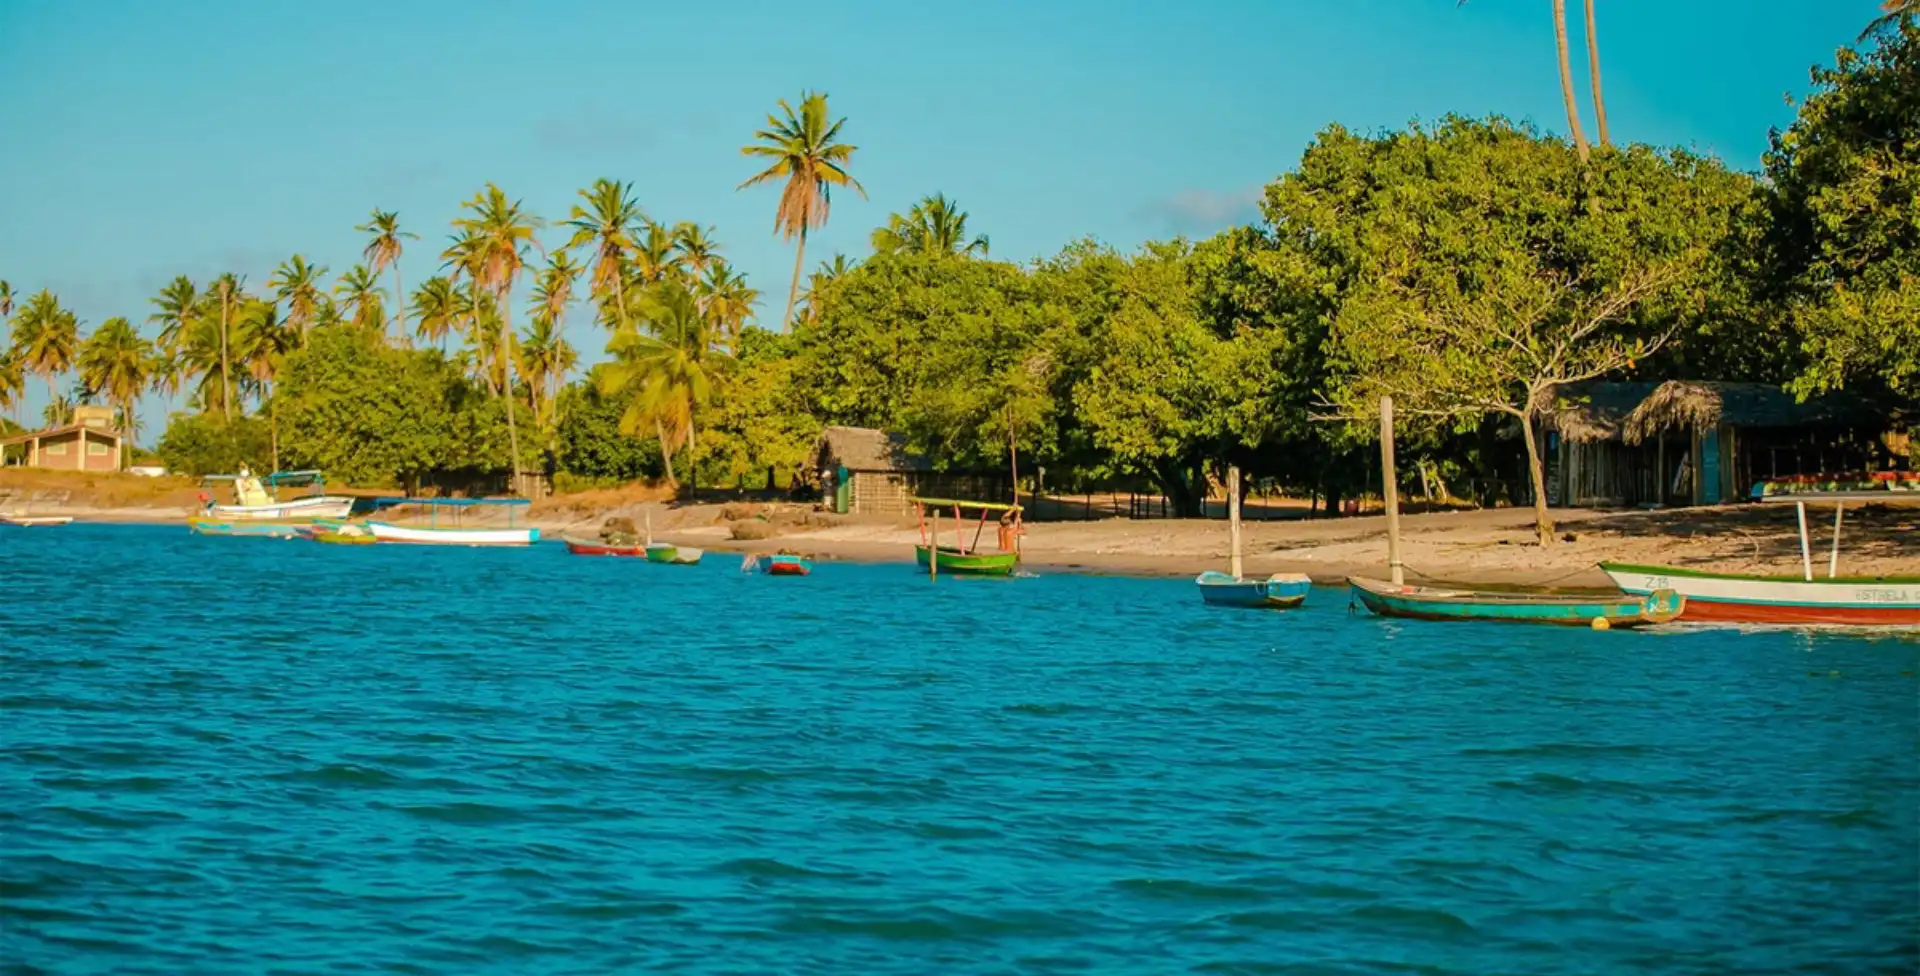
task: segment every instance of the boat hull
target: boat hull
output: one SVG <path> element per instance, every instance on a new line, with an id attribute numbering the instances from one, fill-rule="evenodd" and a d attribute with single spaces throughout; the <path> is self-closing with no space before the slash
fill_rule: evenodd
<path id="1" fill-rule="evenodd" d="M 607 557 L 644 558 L 648 555 L 645 547 L 640 545 L 615 545 L 597 542 L 568 539 L 564 539 L 568 552 L 574 555 Z"/>
<path id="2" fill-rule="evenodd" d="M 313 527 L 312 523 L 301 521 L 233 521 L 196 516 L 187 518 L 188 527 L 194 534 L 219 537 L 282 538 L 294 538 L 310 532 Z"/>
<path id="3" fill-rule="evenodd" d="M 1609 628 L 1625 628 L 1664 623 L 1679 618 L 1687 598 L 1671 590 L 1618 598 L 1498 593 L 1396 585 L 1376 580 L 1349 578 L 1352 593 L 1370 612 L 1381 616 L 1431 620 L 1470 620 L 1548 624 L 1588 627 L 1603 619 Z"/>
<path id="4" fill-rule="evenodd" d="M 688 565 L 697 564 L 703 556 L 703 550 L 691 547 L 683 547 L 662 543 L 653 543 L 644 547 L 644 555 L 649 562 L 672 565 Z"/>
<path id="5" fill-rule="evenodd" d="M 1276 575 L 1263 580 L 1237 579 L 1227 574 L 1210 571 L 1199 575 L 1196 580 L 1204 602 L 1210 606 L 1268 609 L 1286 609 L 1301 606 L 1311 590 L 1311 579 L 1301 575 Z"/>
<path id="6" fill-rule="evenodd" d="M 1603 563 L 1600 568 L 1625 592 L 1637 594 L 1670 587 L 1686 597 L 1683 621 L 1801 625 L 1920 626 L 1920 578 L 1874 578 L 1801 579 L 1735 574 L 1708 573 L 1665 566 Z"/>
<path id="7" fill-rule="evenodd" d="M 210 518 L 229 522 L 326 518 L 346 518 L 351 514 L 354 498 L 340 496 L 314 496 L 259 506 L 223 505 L 216 504 L 208 506 L 205 514 Z"/>
<path id="8" fill-rule="evenodd" d="M 1006 576 L 1013 574 L 1017 568 L 1019 556 L 1014 552 L 974 553 L 961 553 L 949 547 L 940 547 L 936 556 L 930 546 L 916 544 L 916 562 L 921 569 L 928 569 L 930 558 L 938 558 L 938 572 L 957 575 Z"/>
<path id="9" fill-rule="evenodd" d="M 73 521 L 72 517 L 66 516 L 0 516 L 0 524 L 22 527 L 50 527 L 67 525 Z"/>
<path id="10" fill-rule="evenodd" d="M 743 564 L 743 570 L 776 576 L 808 576 L 812 566 L 806 557 L 788 554 L 764 554 L 750 557 Z"/>
<path id="11" fill-rule="evenodd" d="M 461 546 L 525 546 L 538 541 L 538 528 L 428 528 L 397 525 L 369 520 L 364 525 L 380 543 Z"/>

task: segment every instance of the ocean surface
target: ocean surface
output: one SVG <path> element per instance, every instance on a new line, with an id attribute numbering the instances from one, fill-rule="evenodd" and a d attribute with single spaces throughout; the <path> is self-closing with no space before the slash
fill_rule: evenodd
<path id="1" fill-rule="evenodd" d="M 806 580 L 742 575 L 737 556 L 713 555 L 692 569 L 572 557 L 556 544 L 511 551 L 326 546 L 290 541 L 194 538 L 183 528 L 76 526 L 0 533 L 0 973 L 1431 973 L 1914 973 L 1920 962 L 1920 646 L 1915 637 L 1692 629 L 1639 634 L 1391 621 L 1350 613 L 1345 591 L 1321 588 L 1298 613 L 1206 610 L 1188 581 L 1064 575 L 931 583 L 904 565 L 823 564 Z"/>

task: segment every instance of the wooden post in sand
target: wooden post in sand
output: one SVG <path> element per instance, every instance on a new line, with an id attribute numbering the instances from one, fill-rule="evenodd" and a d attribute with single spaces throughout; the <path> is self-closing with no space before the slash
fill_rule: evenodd
<path id="1" fill-rule="evenodd" d="M 1386 512 L 1388 540 L 1388 558 L 1391 582 L 1395 585 L 1404 585 L 1404 571 L 1400 553 L 1399 520 L 1394 440 L 1393 403 L 1391 396 L 1382 396 L 1380 410 L 1383 496 Z"/>
<path id="2" fill-rule="evenodd" d="M 1230 573 L 1237 580 L 1242 578 L 1242 550 L 1240 484 L 1240 470 L 1237 465 L 1230 465 L 1228 471 L 1228 503 L 1230 518 Z"/>
<path id="3" fill-rule="evenodd" d="M 938 526 L 939 510 L 937 506 L 926 506 L 930 511 L 931 524 L 928 551 L 929 572 L 930 580 L 937 580 L 937 559 L 939 547 L 938 540 Z"/>

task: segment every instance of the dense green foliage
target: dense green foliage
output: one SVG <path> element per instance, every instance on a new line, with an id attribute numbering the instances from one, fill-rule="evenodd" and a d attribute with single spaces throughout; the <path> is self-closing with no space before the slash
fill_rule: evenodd
<path id="1" fill-rule="evenodd" d="M 162 464 L 170 471 L 197 477 L 209 474 L 232 473 L 244 465 L 256 470 L 270 470 L 270 450 L 268 424 L 260 418 L 240 417 L 228 422 L 216 414 L 205 413 L 179 416 L 168 426 L 155 451 Z"/>

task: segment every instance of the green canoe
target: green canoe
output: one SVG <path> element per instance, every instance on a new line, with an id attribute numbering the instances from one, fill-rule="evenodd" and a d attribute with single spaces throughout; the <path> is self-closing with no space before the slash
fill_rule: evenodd
<path id="1" fill-rule="evenodd" d="M 1018 552 L 963 553 L 952 547 L 942 546 L 937 550 L 938 570 L 941 574 L 1000 576 L 1012 575 L 1018 565 Z M 923 569 L 928 568 L 931 548 L 925 545 L 916 545 L 917 564 Z"/>

